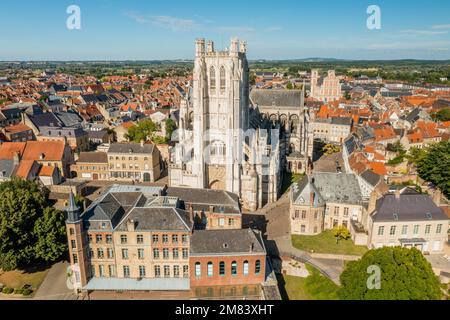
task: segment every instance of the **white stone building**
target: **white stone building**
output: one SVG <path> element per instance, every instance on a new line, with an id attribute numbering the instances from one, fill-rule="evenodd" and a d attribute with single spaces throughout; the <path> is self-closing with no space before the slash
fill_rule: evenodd
<path id="1" fill-rule="evenodd" d="M 228 51 L 214 51 L 214 42 L 197 39 L 196 44 L 196 52 L 192 90 L 186 99 L 182 101 L 180 109 L 180 120 L 178 133 L 179 143 L 171 150 L 171 162 L 169 170 L 169 181 L 171 186 L 179 186 L 225 190 L 239 195 L 245 209 L 254 210 L 277 200 L 281 186 L 281 177 L 280 173 L 287 152 L 282 149 L 280 141 L 280 121 L 271 121 L 250 104 L 249 70 L 246 54 L 246 42 L 233 39 Z M 299 101 L 299 110 L 303 101 Z"/>

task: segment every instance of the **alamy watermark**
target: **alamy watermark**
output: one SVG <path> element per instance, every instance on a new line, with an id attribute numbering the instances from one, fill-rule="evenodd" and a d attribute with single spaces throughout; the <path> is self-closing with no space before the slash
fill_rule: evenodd
<path id="1" fill-rule="evenodd" d="M 80 30 L 81 28 L 81 10 L 79 6 L 75 5 L 71 5 L 67 7 L 66 12 L 69 16 L 66 21 L 66 25 L 67 29 L 72 30 Z"/>
<path id="2" fill-rule="evenodd" d="M 379 266 L 377 265 L 372 265 L 367 268 L 367 272 L 370 276 L 368 278 L 366 283 L 369 290 L 380 290 L 381 288 L 381 270 Z"/>
<path id="3" fill-rule="evenodd" d="M 370 30 L 380 30 L 381 28 L 381 8 L 377 5 L 369 5 L 367 9 L 367 14 L 369 14 L 369 16 L 367 19 L 367 28 Z"/>

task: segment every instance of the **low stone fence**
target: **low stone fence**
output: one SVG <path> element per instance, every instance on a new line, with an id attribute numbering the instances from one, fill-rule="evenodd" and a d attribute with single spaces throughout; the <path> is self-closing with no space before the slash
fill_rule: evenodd
<path id="1" fill-rule="evenodd" d="M 313 253 L 309 253 L 312 258 L 321 259 L 337 260 L 354 261 L 358 260 L 362 257 L 360 256 L 345 255 L 331 254 Z"/>

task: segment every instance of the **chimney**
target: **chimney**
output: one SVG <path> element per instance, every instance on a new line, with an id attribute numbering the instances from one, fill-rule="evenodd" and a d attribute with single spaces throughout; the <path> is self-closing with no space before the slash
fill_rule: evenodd
<path id="1" fill-rule="evenodd" d="M 129 219 L 128 221 L 127 219 L 127 230 L 130 232 L 134 232 L 135 230 L 135 224 L 134 220 Z"/>
<path id="2" fill-rule="evenodd" d="M 141 140 L 140 142 L 140 146 L 143 147 L 144 147 L 144 140 Z"/>
<path id="3" fill-rule="evenodd" d="M 395 199 L 399 200 L 400 199 L 401 191 L 398 187 L 395 191 Z"/>
<path id="4" fill-rule="evenodd" d="M 211 213 L 211 215 L 214 211 L 214 207 L 215 206 L 211 205 L 209 207 L 209 213 Z"/>
<path id="5" fill-rule="evenodd" d="M 18 152 L 14 152 L 13 157 L 13 161 L 15 165 L 19 164 L 20 160 L 20 157 Z"/>
<path id="6" fill-rule="evenodd" d="M 441 199 L 442 193 L 440 190 L 441 189 L 436 189 L 433 195 L 433 201 L 436 205 L 437 206 L 439 207 L 441 203 Z"/>
<path id="7" fill-rule="evenodd" d="M 310 195 L 310 203 L 312 207 L 314 204 L 314 200 L 315 196 L 314 192 L 311 192 Z"/>
<path id="8" fill-rule="evenodd" d="M 371 194 L 368 207 L 368 212 L 369 216 L 372 212 L 374 212 L 376 208 L 376 203 L 379 197 L 379 194 L 375 189 Z"/>
<path id="9" fill-rule="evenodd" d="M 254 250 L 254 243 L 252 242 L 249 247 L 249 252 L 253 252 Z"/>

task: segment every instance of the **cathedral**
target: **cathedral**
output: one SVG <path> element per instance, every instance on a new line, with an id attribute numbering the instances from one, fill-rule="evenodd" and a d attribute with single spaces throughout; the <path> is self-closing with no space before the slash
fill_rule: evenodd
<path id="1" fill-rule="evenodd" d="M 246 56 L 247 47 L 246 42 L 232 38 L 230 48 L 223 51 L 216 51 L 213 42 L 197 39 L 195 45 L 195 59 L 192 88 L 181 104 L 178 134 L 178 142 L 171 151 L 169 170 L 169 182 L 171 186 L 225 190 L 238 195 L 244 209 L 253 211 L 277 200 L 281 192 L 283 171 L 304 172 L 311 160 L 313 140 L 309 127 L 309 114 L 304 105 L 304 90 L 251 90 L 249 83 L 249 68 Z"/>

